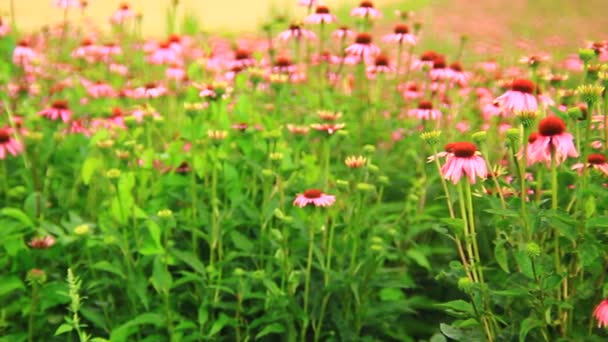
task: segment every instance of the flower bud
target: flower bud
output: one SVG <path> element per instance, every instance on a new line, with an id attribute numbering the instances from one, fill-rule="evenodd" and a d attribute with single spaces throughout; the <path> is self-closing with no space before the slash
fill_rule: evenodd
<path id="1" fill-rule="evenodd" d="M 587 48 L 583 48 L 578 50 L 578 54 L 580 59 L 585 63 L 587 63 L 597 56 L 595 55 L 595 51 L 592 49 Z"/>
<path id="2" fill-rule="evenodd" d="M 526 253 L 532 258 L 540 256 L 541 252 L 541 250 L 538 244 L 533 242 L 530 242 L 526 244 Z"/>
<path id="3" fill-rule="evenodd" d="M 486 140 L 487 136 L 487 132 L 485 131 L 480 131 L 472 134 L 472 138 L 475 143 L 480 144 L 484 142 Z"/>
<path id="4" fill-rule="evenodd" d="M 163 209 L 157 212 L 157 216 L 161 218 L 169 218 L 173 216 L 173 212 L 169 209 Z"/>
<path id="5" fill-rule="evenodd" d="M 90 232 L 90 226 L 87 224 L 80 224 L 74 228 L 74 233 L 77 235 L 81 236 L 88 235 Z"/>
<path id="6" fill-rule="evenodd" d="M 40 285 L 45 283 L 47 279 L 47 275 L 46 275 L 45 271 L 38 269 L 33 269 L 28 272 L 26 280 L 32 285 L 35 284 Z"/>
<path id="7" fill-rule="evenodd" d="M 356 186 L 357 189 L 364 192 L 374 192 L 375 190 L 375 186 L 371 184 L 367 183 L 358 183 Z"/>
<path id="8" fill-rule="evenodd" d="M 429 146 L 433 146 L 439 143 L 439 140 L 441 135 L 441 131 L 436 130 L 434 131 L 423 132 L 421 135 L 421 139 L 426 142 Z"/>
<path id="9" fill-rule="evenodd" d="M 114 168 L 109 170 L 106 172 L 106 177 L 110 179 L 116 179 L 120 177 L 121 173 L 122 172 L 118 169 Z"/>

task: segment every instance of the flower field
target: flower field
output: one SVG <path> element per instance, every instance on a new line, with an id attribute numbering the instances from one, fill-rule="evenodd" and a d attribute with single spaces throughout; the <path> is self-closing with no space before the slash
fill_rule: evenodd
<path id="1" fill-rule="evenodd" d="M 166 34 L 155 38 L 142 29 L 140 14 L 127 1 L 108 13 L 104 28 L 77 19 L 87 11 L 86 0 L 50 0 L 64 20 L 29 32 L 20 28 L 14 11 L 0 18 L 0 325 L 0 342 L 66 341 L 605 341 L 608 322 L 608 233 L 608 93 L 608 42 L 600 36 L 533 53 L 509 46 L 508 53 L 479 48 L 473 35 L 441 47 L 441 37 L 426 35 L 426 23 L 409 10 L 389 11 L 371 1 L 356 2 L 345 12 L 311 0 L 293 1 L 295 16 L 271 15 L 256 34 L 205 33 L 193 17 L 182 17 L 179 0 L 167 1 Z"/>

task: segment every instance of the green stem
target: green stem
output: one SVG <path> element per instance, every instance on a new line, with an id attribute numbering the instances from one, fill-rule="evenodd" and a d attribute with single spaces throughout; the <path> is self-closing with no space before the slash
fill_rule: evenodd
<path id="1" fill-rule="evenodd" d="M 28 327 L 28 342 L 34 342 L 34 318 L 36 310 L 37 310 L 39 293 L 39 285 L 34 282 L 32 285 L 31 298 L 31 302 L 29 314 Z"/>
<path id="2" fill-rule="evenodd" d="M 475 261 L 475 255 L 473 251 L 472 241 L 472 237 L 469 228 L 465 204 L 465 197 L 462 183 L 461 181 L 458 185 L 459 202 L 461 217 L 463 221 L 463 225 L 465 241 L 466 248 L 469 259 L 469 264 L 471 267 L 471 271 L 473 278 L 473 282 L 479 282 L 479 278 L 477 272 L 477 265 Z"/>
<path id="3" fill-rule="evenodd" d="M 528 161 L 528 141 L 527 130 L 522 124 L 521 128 L 522 144 L 521 143 L 523 156 L 521 161 L 519 164 L 520 193 L 521 208 L 522 218 L 523 221 L 527 239 L 531 239 L 531 234 L 529 224 L 528 212 L 527 207 L 527 193 L 526 172 L 526 168 Z"/>
<path id="4" fill-rule="evenodd" d="M 465 178 L 466 184 L 464 188 L 467 202 L 468 219 L 469 231 L 471 235 L 474 253 L 475 253 L 475 268 L 477 269 L 480 282 L 482 284 L 484 283 L 484 279 L 483 272 L 481 265 L 481 261 L 479 251 L 475 222 L 471 189 L 471 184 L 468 178 Z"/>
<path id="5" fill-rule="evenodd" d="M 309 226 L 309 241 L 306 270 L 305 277 L 304 302 L 304 311 L 305 317 L 304 321 L 302 325 L 301 336 L 301 341 L 304 342 L 306 341 L 306 332 L 308 327 L 309 317 L 308 307 L 309 305 L 309 295 L 312 265 L 314 245 L 314 238 L 318 223 L 318 212 L 315 208 L 314 222 Z"/>

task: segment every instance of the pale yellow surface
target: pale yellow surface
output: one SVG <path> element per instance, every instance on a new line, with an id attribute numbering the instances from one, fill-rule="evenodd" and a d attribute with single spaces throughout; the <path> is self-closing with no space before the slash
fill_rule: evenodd
<path id="1" fill-rule="evenodd" d="M 297 5 L 298 0 L 180 0 L 180 17 L 185 13 L 194 15 L 199 18 L 202 28 L 206 30 L 225 30 L 236 31 L 255 30 L 269 15 L 270 9 L 274 7 L 298 17 L 304 17 L 306 13 L 305 9 Z M 88 17 L 100 25 L 107 27 L 109 18 L 112 13 L 122 3 L 127 1 L 136 12 L 143 13 L 143 32 L 147 35 L 165 34 L 166 30 L 166 18 L 167 8 L 171 5 L 171 0 L 89 0 L 89 6 L 86 12 Z M 45 25 L 55 23 L 63 19 L 63 11 L 54 7 L 51 0 L 11 0 L 14 2 L 17 21 L 19 27 L 26 30 L 33 30 Z M 355 6 L 360 2 L 356 0 L 326 0 L 322 1 L 332 8 L 340 5 Z M 0 0 L 0 15 L 6 18 L 10 13 L 10 0 Z M 387 3 L 395 3 L 397 0 L 376 0 L 375 5 L 380 6 Z M 72 9 L 69 14 L 70 18 L 76 19 L 80 14 Z"/>

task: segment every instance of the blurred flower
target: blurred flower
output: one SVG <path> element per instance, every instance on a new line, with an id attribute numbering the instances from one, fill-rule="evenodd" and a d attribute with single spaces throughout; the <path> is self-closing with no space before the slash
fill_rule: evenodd
<path id="1" fill-rule="evenodd" d="M 5 160 L 7 153 L 16 156 L 22 152 L 24 148 L 22 143 L 13 136 L 13 130 L 9 126 L 4 128 L 0 128 L 0 160 Z"/>
<path id="2" fill-rule="evenodd" d="M 302 38 L 309 40 L 313 40 L 317 37 L 314 32 L 304 29 L 298 24 L 291 24 L 288 29 L 279 34 L 278 39 L 283 41 L 287 41 L 293 39 L 299 40 Z"/>
<path id="3" fill-rule="evenodd" d="M 397 24 L 394 29 L 393 33 L 384 36 L 382 40 L 389 43 L 396 43 L 410 45 L 414 45 L 417 43 L 417 39 L 415 35 L 411 33 L 408 26 L 404 24 Z"/>
<path id="4" fill-rule="evenodd" d="M 48 236 L 40 237 L 36 237 L 31 239 L 28 244 L 31 247 L 35 249 L 47 249 L 53 246 L 56 242 L 55 238 L 49 235 Z"/>
<path id="5" fill-rule="evenodd" d="M 37 114 L 48 118 L 52 120 L 58 120 L 60 117 L 62 121 L 66 122 L 70 121 L 72 114 L 69 108 L 67 101 L 63 100 L 57 100 L 52 103 L 50 108 L 44 109 Z"/>
<path id="6" fill-rule="evenodd" d="M 421 100 L 418 104 L 417 108 L 410 109 L 407 114 L 411 117 L 417 117 L 418 119 L 429 120 L 436 120 L 442 117 L 442 112 L 438 109 L 434 109 L 431 101 Z"/>
<path id="7" fill-rule="evenodd" d="M 336 17 L 332 13 L 331 15 L 328 6 L 317 6 L 314 14 L 307 16 L 304 21 L 309 24 L 321 24 L 332 23 L 337 21 Z"/>
<path id="8" fill-rule="evenodd" d="M 380 53 L 380 48 L 372 43 L 372 38 L 371 34 L 367 33 L 359 33 L 356 37 L 354 43 L 346 48 L 346 53 L 360 57 L 368 58 L 376 55 Z"/>
<path id="9" fill-rule="evenodd" d="M 335 202 L 335 196 L 324 194 L 321 190 L 315 189 L 309 189 L 298 195 L 295 199 L 293 203 L 301 208 L 305 207 L 309 204 L 313 204 L 315 206 L 323 206 L 321 207 L 330 206 Z"/>
<path id="10" fill-rule="evenodd" d="M 510 112 L 527 111 L 536 111 L 538 107 L 537 101 L 534 95 L 535 87 L 534 83 L 532 81 L 525 79 L 516 79 L 511 84 L 511 89 L 506 92 L 495 100 L 501 107 Z"/>
<path id="11" fill-rule="evenodd" d="M 350 15 L 353 16 L 365 18 L 378 18 L 382 17 L 382 13 L 378 10 L 374 8 L 374 5 L 372 1 L 363 1 L 358 5 L 360 6 L 351 10 Z"/>
<path id="12" fill-rule="evenodd" d="M 10 31 L 10 27 L 0 16 L 0 37 L 6 36 Z"/>
<path id="13" fill-rule="evenodd" d="M 129 4 L 127 3 L 122 3 L 119 8 L 119 9 L 114 12 L 111 17 L 110 20 L 111 23 L 120 25 L 124 23 L 124 22 L 133 18 L 136 16 L 135 12 L 131 10 Z"/>
<path id="14" fill-rule="evenodd" d="M 603 328 L 607 326 L 608 326 L 608 300 L 604 299 L 597 305 L 593 312 L 593 316 L 595 317 L 598 322 L 598 327 Z"/>
<path id="15" fill-rule="evenodd" d="M 602 154 L 589 154 L 587 161 L 587 167 L 593 168 L 598 170 L 606 176 L 608 176 L 608 165 L 606 157 Z M 576 163 L 571 169 L 576 170 L 582 171 L 584 169 L 585 165 L 581 163 Z"/>

